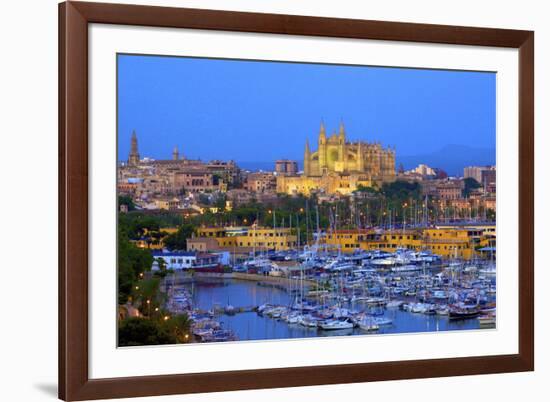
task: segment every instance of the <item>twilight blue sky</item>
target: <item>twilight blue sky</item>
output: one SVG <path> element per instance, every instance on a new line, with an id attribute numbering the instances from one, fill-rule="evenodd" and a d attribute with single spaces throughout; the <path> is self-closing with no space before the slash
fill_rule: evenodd
<path id="1" fill-rule="evenodd" d="M 483 149 L 494 159 L 496 124 L 496 74 L 487 73 L 312 64 L 204 59 L 154 56 L 118 55 L 119 160 L 127 160 L 132 129 L 136 129 L 140 154 L 158 159 L 170 157 L 174 145 L 178 145 L 180 153 L 189 158 L 214 159 L 233 159 L 239 162 L 270 162 L 279 158 L 302 159 L 305 140 L 315 149 L 321 118 L 325 123 L 328 134 L 337 129 L 340 119 L 344 120 L 348 140 L 380 141 L 384 145 L 395 146 L 398 164 L 401 157 L 420 156 L 441 153 L 442 148 L 469 153 L 464 146 Z"/>

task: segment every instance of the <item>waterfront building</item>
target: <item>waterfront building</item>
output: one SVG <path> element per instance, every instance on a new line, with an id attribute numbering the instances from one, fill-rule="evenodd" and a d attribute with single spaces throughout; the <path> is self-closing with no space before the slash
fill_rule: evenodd
<path id="1" fill-rule="evenodd" d="M 297 246 L 297 236 L 292 234 L 290 228 L 272 228 L 252 226 L 246 227 L 229 227 L 225 228 L 209 227 L 198 228 L 197 233 L 198 237 L 209 238 L 215 238 L 219 247 L 242 247 L 255 248 L 259 251 L 264 250 L 288 250 Z"/>
<path id="2" fill-rule="evenodd" d="M 246 235 L 234 236 L 237 245 L 240 246 L 252 247 L 268 249 L 285 250 L 297 247 L 297 237 L 291 234 L 291 230 L 288 228 L 273 228 L 255 227 L 249 229 Z"/>
<path id="3" fill-rule="evenodd" d="M 175 251 L 152 251 L 151 253 L 155 261 L 154 262 L 152 268 L 153 271 L 158 271 L 160 268 L 159 259 L 163 260 L 167 269 L 171 269 L 176 271 L 180 270 L 218 268 L 222 261 L 222 257 L 220 254 L 197 252 Z"/>
<path id="4" fill-rule="evenodd" d="M 324 124 L 321 124 L 318 139 L 318 149 L 314 151 L 310 149 L 308 141 L 306 140 L 304 155 L 304 173 L 299 176 L 282 175 L 277 177 L 277 189 L 278 193 L 297 194 L 308 194 L 314 192 L 349 194 L 357 189 L 359 185 L 367 187 L 380 186 L 384 183 L 395 181 L 395 150 L 382 147 L 381 143 L 369 143 L 360 141 L 354 142 L 347 142 L 344 126 L 341 122 L 338 134 L 334 133 L 327 138 Z"/>
<path id="5" fill-rule="evenodd" d="M 449 226 L 440 225 L 433 228 L 400 230 L 387 230 L 361 229 L 332 231 L 323 236 L 324 243 L 331 248 L 338 249 L 345 253 L 351 253 L 357 250 L 373 250 L 378 249 L 389 252 L 395 252 L 399 247 L 418 251 L 428 250 L 445 258 L 458 258 L 469 259 L 480 254 L 475 250 L 488 244 L 494 245 L 496 236 L 494 230 L 494 224 L 487 225 Z"/>

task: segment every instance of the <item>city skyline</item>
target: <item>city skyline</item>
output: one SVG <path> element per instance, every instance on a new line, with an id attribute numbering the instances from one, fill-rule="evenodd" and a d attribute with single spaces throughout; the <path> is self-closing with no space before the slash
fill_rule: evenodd
<path id="1" fill-rule="evenodd" d="M 433 154 L 451 146 L 481 149 L 488 160 L 480 160 L 479 164 L 494 163 L 495 135 L 495 74 L 488 73 L 292 63 L 202 59 L 149 56 L 119 55 L 119 145 L 119 161 L 127 160 L 132 130 L 137 130 L 141 155 L 159 159 L 169 158 L 173 147 L 178 146 L 181 155 L 190 158 L 235 160 L 239 163 L 261 162 L 270 163 L 277 159 L 293 159 L 302 162 L 303 146 L 306 139 L 315 145 L 319 124 L 324 121 L 329 136 L 343 120 L 350 140 L 375 141 L 396 148 L 397 164 L 411 156 Z"/>

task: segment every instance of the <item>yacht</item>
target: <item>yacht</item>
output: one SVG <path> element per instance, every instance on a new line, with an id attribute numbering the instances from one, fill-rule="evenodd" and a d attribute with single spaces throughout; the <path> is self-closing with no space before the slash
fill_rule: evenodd
<path id="1" fill-rule="evenodd" d="M 359 329 L 370 332 L 379 330 L 379 326 L 372 317 L 366 317 L 362 319 L 358 322 Z"/>
<path id="2" fill-rule="evenodd" d="M 373 317 L 373 320 L 375 324 L 379 326 L 383 326 L 392 325 L 393 321 L 393 320 L 387 317 Z"/>
<path id="3" fill-rule="evenodd" d="M 496 275 L 496 265 L 491 264 L 478 269 L 478 271 L 480 274 L 489 275 Z"/>
<path id="4" fill-rule="evenodd" d="M 330 320 L 319 322 L 318 326 L 322 329 L 325 330 L 333 330 L 352 329 L 355 325 L 348 319 L 344 320 Z"/>

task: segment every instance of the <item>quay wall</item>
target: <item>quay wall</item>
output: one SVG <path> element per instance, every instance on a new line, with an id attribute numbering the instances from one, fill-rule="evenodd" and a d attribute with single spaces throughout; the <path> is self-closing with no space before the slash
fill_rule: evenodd
<path id="1" fill-rule="evenodd" d="M 233 272 L 232 274 L 234 279 L 253 281 L 260 282 L 268 282 L 281 285 L 288 286 L 291 282 L 295 285 L 297 281 L 284 277 L 280 277 L 265 275 L 253 274 L 247 273 Z M 306 286 L 315 286 L 316 282 L 310 280 L 304 279 L 303 281 Z"/>
<path id="2" fill-rule="evenodd" d="M 178 271 L 173 274 L 166 277 L 161 281 L 161 290 L 166 291 L 166 285 L 180 285 L 193 282 L 194 279 L 231 279 L 251 281 L 256 282 L 271 283 L 287 287 L 291 283 L 296 286 L 296 281 L 285 277 L 280 277 L 265 275 L 235 272 L 231 273 L 200 272 L 196 271 L 192 274 L 184 271 Z M 303 282 L 305 286 L 312 287 L 316 286 L 316 282 L 311 280 L 304 279 Z"/>

